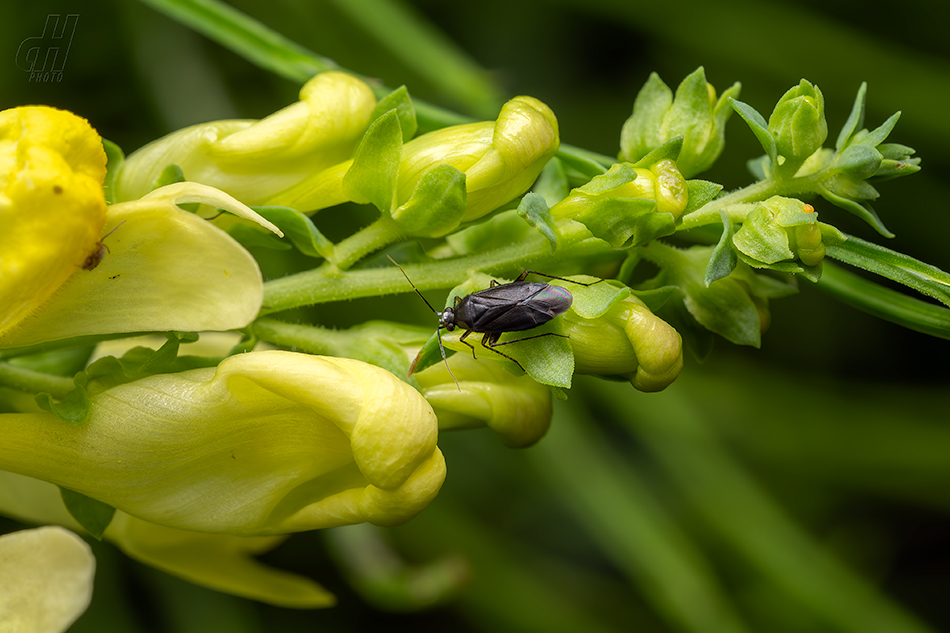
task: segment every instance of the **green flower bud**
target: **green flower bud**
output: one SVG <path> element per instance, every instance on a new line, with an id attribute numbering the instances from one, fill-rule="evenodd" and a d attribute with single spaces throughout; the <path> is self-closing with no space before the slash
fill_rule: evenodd
<path id="1" fill-rule="evenodd" d="M 74 533 L 60 527 L 49 526 L 15 532 L 0 537 L 0 610 L 3 631 L 42 632 L 66 631 L 86 609 L 92 597 L 95 561 L 90 547 Z"/>
<path id="2" fill-rule="evenodd" d="M 278 534 L 365 522 L 392 526 L 411 519 L 435 497 L 445 477 L 444 459 L 437 447 L 437 419 L 423 397 L 389 372 L 353 359 L 314 356 L 282 351 L 266 351 L 230 356 L 215 367 L 151 376 L 91 394 L 92 407 L 87 423 L 71 425 L 47 413 L 1 414 L 5 440 L 0 447 L 0 469 L 42 479 L 96 499 L 146 521 L 183 530 L 249 536 Z"/>
<path id="3" fill-rule="evenodd" d="M 638 390 L 648 392 L 660 391 L 670 385 L 677 377 L 683 366 L 682 340 L 678 332 L 666 322 L 653 314 L 645 304 L 635 296 L 630 295 L 610 306 L 607 312 L 595 318 L 584 318 L 571 311 L 564 315 L 565 331 L 569 336 L 574 353 L 576 373 L 625 377 Z"/>
<path id="4" fill-rule="evenodd" d="M 683 214 L 688 202 L 688 188 L 685 180 L 673 161 L 664 159 L 647 168 L 635 168 L 626 163 L 615 164 L 606 173 L 596 177 L 586 184 L 571 191 L 567 198 L 550 208 L 550 214 L 554 219 L 567 218 L 583 223 L 594 236 L 606 241 L 616 248 L 637 246 L 674 232 L 676 220 Z"/>
<path id="5" fill-rule="evenodd" d="M 706 82 L 704 69 L 700 67 L 684 79 L 677 89 L 675 96 L 656 73 L 652 74 L 637 96 L 632 114 L 624 124 L 621 134 L 621 160 L 635 163 L 655 149 L 678 136 L 684 137 L 682 150 L 677 160 L 678 169 L 688 178 L 708 169 L 722 152 L 725 144 L 724 132 L 726 123 L 733 111 L 728 98 L 739 96 L 740 86 L 737 82 L 717 99 L 715 88 Z"/>
<path id="6" fill-rule="evenodd" d="M 775 139 L 777 152 L 783 157 L 794 173 L 806 159 L 820 149 L 827 137 L 828 130 L 824 112 L 824 100 L 820 89 L 803 78 L 799 85 L 786 92 L 777 103 L 769 119 L 768 130 Z"/>
<path id="7" fill-rule="evenodd" d="M 214 186 L 251 205 L 267 204 L 269 198 L 308 177 L 351 157 L 370 120 L 377 99 L 368 85 L 353 76 L 337 72 L 326 72 L 315 76 L 301 88 L 299 101 L 259 121 L 245 120 L 223 120 L 187 127 L 166 136 L 132 153 L 120 167 L 114 183 L 116 201 L 137 200 L 155 187 L 163 171 L 170 165 L 178 165 L 187 180 Z"/>
<path id="8" fill-rule="evenodd" d="M 820 276 L 820 270 L 814 270 L 824 258 L 826 244 L 839 244 L 844 238 L 832 227 L 818 223 L 817 214 L 812 206 L 797 199 L 774 196 L 767 200 L 754 204 L 742 225 L 733 237 L 733 243 L 743 261 L 754 267 L 771 269 L 792 273 L 801 273 L 810 278 Z"/>
<path id="9" fill-rule="evenodd" d="M 466 353 L 458 353 L 449 359 L 452 376 L 441 362 L 415 375 L 421 391 L 438 416 L 440 430 L 474 428 L 488 425 L 507 446 L 515 448 L 530 446 L 543 437 L 549 426 L 552 413 L 550 389 L 526 376 L 514 376 L 500 363 L 485 359 L 476 360 Z"/>

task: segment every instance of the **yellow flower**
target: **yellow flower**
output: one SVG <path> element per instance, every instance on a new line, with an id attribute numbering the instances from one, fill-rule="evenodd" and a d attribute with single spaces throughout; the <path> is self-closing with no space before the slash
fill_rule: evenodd
<path id="1" fill-rule="evenodd" d="M 446 475 L 443 457 L 437 446 L 437 419 L 421 394 L 383 369 L 352 359 L 314 356 L 280 351 L 265 351 L 228 357 L 218 367 L 155 375 L 95 393 L 96 385 L 90 382 L 92 409 L 87 423 L 72 426 L 47 413 L 3 413 L 4 441 L 0 446 L 0 469 L 42 479 L 95 498 L 140 519 L 177 529 L 245 536 L 270 535 L 365 522 L 381 525 L 401 524 L 419 513 L 436 495 Z"/>
<path id="2" fill-rule="evenodd" d="M 106 218 L 106 205 L 102 191 L 105 174 L 106 157 L 99 136 L 86 120 L 68 112 L 44 106 L 31 106 L 0 111 L 0 225 L 3 229 L 0 233 L 0 336 L 32 313 L 81 267 L 85 259 L 94 251 Z"/>
<path id="3" fill-rule="evenodd" d="M 40 633 L 62 633 L 86 610 L 91 598 L 95 566 L 95 560 L 88 545 L 78 536 L 60 527 L 41 527 L 0 536 L 0 630 L 7 632 Z"/>

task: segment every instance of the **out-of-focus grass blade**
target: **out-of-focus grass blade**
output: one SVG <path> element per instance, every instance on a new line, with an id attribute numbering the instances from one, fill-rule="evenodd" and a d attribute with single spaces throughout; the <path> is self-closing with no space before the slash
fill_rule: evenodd
<path id="1" fill-rule="evenodd" d="M 875 316 L 919 332 L 944 339 L 950 339 L 950 310 L 906 295 L 865 279 L 825 260 L 823 264 L 822 276 L 817 284 L 818 288 L 834 296 L 843 302 Z"/>

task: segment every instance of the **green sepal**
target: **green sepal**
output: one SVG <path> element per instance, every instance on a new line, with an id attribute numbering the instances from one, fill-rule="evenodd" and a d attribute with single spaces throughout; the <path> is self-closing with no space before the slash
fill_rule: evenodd
<path id="1" fill-rule="evenodd" d="M 60 486 L 61 497 L 66 508 L 72 516 L 95 540 L 101 540 L 116 511 L 114 507 L 100 501 Z"/>
<path id="2" fill-rule="evenodd" d="M 763 148 L 767 155 L 771 165 L 775 165 L 777 156 L 777 148 L 775 139 L 769 131 L 767 122 L 763 116 L 751 106 L 745 103 L 730 97 L 730 102 L 737 113 L 747 124 Z"/>
<path id="3" fill-rule="evenodd" d="M 371 114 L 370 120 L 374 121 L 391 110 L 395 110 L 401 127 L 403 143 L 409 140 L 415 135 L 418 128 L 415 110 L 407 89 L 404 85 L 389 93 L 378 102 Z"/>
<path id="4" fill-rule="evenodd" d="M 287 251 L 293 248 L 292 244 L 285 241 L 274 234 L 264 230 L 259 226 L 243 223 L 233 223 L 225 229 L 228 234 L 239 243 L 246 248 L 261 248 L 278 251 Z"/>
<path id="5" fill-rule="evenodd" d="M 261 206 L 251 208 L 281 229 L 285 235 L 301 253 L 310 257 L 330 258 L 333 253 L 334 244 L 318 230 L 309 217 L 291 207 L 281 206 Z M 261 229 L 253 229 L 265 237 Z M 265 236 L 276 237 L 268 231 Z"/>
<path id="6" fill-rule="evenodd" d="M 585 211 L 577 215 L 574 219 L 584 224 L 593 235 L 607 242 L 615 249 L 629 248 L 645 244 L 657 238 L 674 234 L 676 222 L 669 213 L 655 213 L 656 201 L 648 198 L 631 198 L 605 197 L 591 200 Z"/>
<path id="7" fill-rule="evenodd" d="M 608 192 L 627 184 L 636 180 L 637 174 L 632 164 L 628 163 L 620 163 L 614 165 L 606 172 L 593 178 L 581 187 L 576 188 L 576 191 L 589 195 L 596 195 Z"/>
<path id="8" fill-rule="evenodd" d="M 582 318 L 591 319 L 599 318 L 608 312 L 612 306 L 622 301 L 633 293 L 631 289 L 617 281 L 607 280 L 597 282 L 598 278 L 586 275 L 575 275 L 565 279 L 591 285 L 585 286 L 578 284 L 565 283 L 558 280 L 551 280 L 552 285 L 557 285 L 567 289 L 572 293 L 573 301 L 570 310 Z"/>
<path id="9" fill-rule="evenodd" d="M 833 192 L 824 186 L 820 186 L 818 192 L 824 199 L 862 219 L 884 237 L 892 238 L 896 236 L 885 227 L 879 217 L 870 205 L 866 203 L 860 203 L 854 200 L 843 197 Z"/>
<path id="10" fill-rule="evenodd" d="M 388 213 L 394 208 L 396 197 L 396 186 L 400 163 L 402 147 L 402 132 L 397 110 L 389 110 L 370 125 L 357 148 L 352 165 L 343 177 L 343 192 L 351 200 L 360 204 L 371 203 L 384 213 Z"/>
<path id="11" fill-rule="evenodd" d="M 632 167 L 641 168 L 649 168 L 663 160 L 671 160 L 675 162 L 678 158 L 682 150 L 684 141 L 684 137 L 681 135 L 671 139 L 662 145 L 656 148 L 639 160 L 632 164 Z"/>
<path id="12" fill-rule="evenodd" d="M 442 352 L 443 347 L 440 347 L 439 342 L 440 333 L 435 331 L 418 352 L 409 369 L 408 376 L 411 376 L 443 361 Z M 453 349 L 445 349 L 446 359 L 457 352 Z"/>
<path id="13" fill-rule="evenodd" d="M 391 212 L 391 217 L 409 236 L 434 238 L 444 236 L 457 228 L 466 210 L 467 202 L 466 175 L 448 164 L 439 164 L 428 169 L 423 173 L 406 203 Z"/>
<path id="14" fill-rule="evenodd" d="M 723 224 L 723 230 L 719 241 L 713 250 L 705 270 L 704 281 L 707 287 L 714 282 L 731 274 L 738 264 L 738 258 L 732 242 L 733 236 L 732 224 L 728 216 L 724 211 L 720 211 Z"/>
<path id="15" fill-rule="evenodd" d="M 86 381 L 84 373 L 79 373 L 74 380 L 75 388 L 59 401 L 53 399 L 52 395 L 44 392 L 36 394 L 35 401 L 39 407 L 54 414 L 61 419 L 70 424 L 76 425 L 84 423 L 88 418 L 91 412 L 92 404 L 86 391 L 85 385 Z"/>
<path id="16" fill-rule="evenodd" d="M 549 212 L 548 207 L 543 196 L 537 193 L 530 192 L 523 197 L 518 207 L 517 214 L 549 241 L 552 254 L 557 250 L 559 238 L 555 223 Z"/>
<path id="17" fill-rule="evenodd" d="M 852 177 L 863 180 L 874 175 L 880 167 L 884 158 L 880 152 L 872 146 L 861 144 L 852 144 L 840 153 L 835 164 L 837 170 L 848 173 Z"/>
<path id="18" fill-rule="evenodd" d="M 648 153 L 650 149 L 661 144 L 664 117 L 673 102 L 673 92 L 662 80 L 657 73 L 653 72 L 638 93 L 633 106 L 633 112 L 623 125 L 620 138 L 620 160 L 631 162 L 635 161 Z"/>
<path id="19" fill-rule="evenodd" d="M 872 131 L 857 135 L 854 140 L 854 144 L 859 144 L 877 148 L 889 135 L 896 125 L 901 115 L 900 110 L 892 115 L 883 123 Z"/>
<path id="20" fill-rule="evenodd" d="M 125 155 L 121 148 L 115 143 L 104 138 L 103 137 L 102 142 L 107 159 L 106 167 L 107 171 L 103 186 L 104 193 L 107 204 L 115 204 L 115 199 L 114 183 L 118 172 L 125 160 Z"/>
<path id="21" fill-rule="evenodd" d="M 851 111 L 837 138 L 835 146 L 839 152 L 850 145 L 853 135 L 863 127 L 865 112 L 865 106 L 867 86 L 866 82 L 863 82 L 859 88 Z"/>
<path id="22" fill-rule="evenodd" d="M 687 206 L 682 215 L 684 215 L 700 208 L 717 197 L 723 188 L 722 185 L 713 182 L 696 179 L 691 180 L 687 180 L 688 196 L 688 201 Z"/>

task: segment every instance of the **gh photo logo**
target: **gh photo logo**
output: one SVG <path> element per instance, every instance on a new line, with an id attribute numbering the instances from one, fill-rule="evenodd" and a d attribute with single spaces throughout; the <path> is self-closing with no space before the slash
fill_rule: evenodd
<path id="1" fill-rule="evenodd" d="M 29 82 L 62 82 L 62 74 L 78 20 L 79 14 L 67 14 L 63 20 L 60 14 L 49 14 L 41 35 L 28 37 L 21 42 L 17 52 L 16 63 L 19 68 L 30 75 Z"/>

